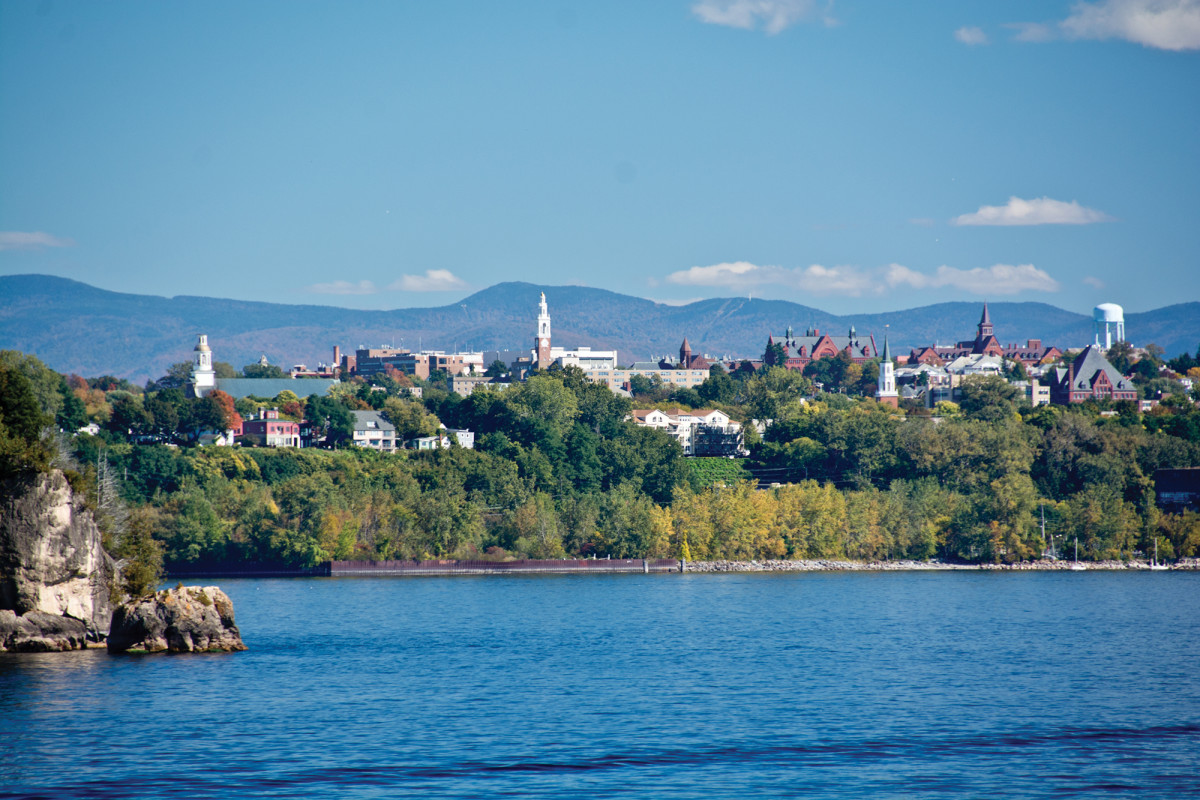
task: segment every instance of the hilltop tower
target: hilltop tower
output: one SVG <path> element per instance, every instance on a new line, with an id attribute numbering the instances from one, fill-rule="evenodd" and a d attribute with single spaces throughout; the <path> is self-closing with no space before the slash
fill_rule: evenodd
<path id="1" fill-rule="evenodd" d="M 198 341 L 194 348 L 194 354 L 192 380 L 194 391 L 197 397 L 204 397 L 216 388 L 215 374 L 211 349 L 208 344 L 206 334 L 198 334 Z"/>
<path id="2" fill-rule="evenodd" d="M 692 360 L 692 352 L 686 336 L 681 345 L 679 353 L 679 368 L 684 369 L 689 368 Z"/>
<path id="3" fill-rule="evenodd" d="M 537 331 L 535 339 L 535 349 L 536 353 L 535 366 L 540 369 L 545 369 L 549 367 L 552 361 L 551 354 L 551 323 L 544 291 L 540 297 L 539 314 L 537 320 Z"/>
<path id="4" fill-rule="evenodd" d="M 1125 341 L 1125 327 L 1122 307 L 1112 303 L 1103 303 L 1095 307 L 1093 314 L 1095 337 L 1095 344 L 1103 346 L 1106 351 L 1112 347 L 1114 341 L 1119 342 Z"/>
<path id="5" fill-rule="evenodd" d="M 885 341 L 879 371 L 876 396 L 878 403 L 890 405 L 894 408 L 898 408 L 898 394 L 896 388 L 894 369 L 887 335 L 885 332 Z"/>

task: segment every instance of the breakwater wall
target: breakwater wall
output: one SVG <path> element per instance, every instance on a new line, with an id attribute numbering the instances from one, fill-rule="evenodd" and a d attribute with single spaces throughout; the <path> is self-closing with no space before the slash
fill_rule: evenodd
<path id="1" fill-rule="evenodd" d="M 933 561 L 912 561 L 908 560 L 869 562 L 841 560 L 787 560 L 731 561 L 727 560 L 686 562 L 686 572 L 693 573 L 853 571 L 1067 571 L 1079 570 L 1090 571 L 1107 570 L 1111 571 L 1164 569 L 1178 571 L 1200 571 L 1200 559 L 1185 558 L 1166 566 L 1154 567 L 1151 562 L 1142 560 L 1120 561 L 1113 560 L 1078 562 L 1059 560 L 1042 560 L 1009 564 L 996 564 L 990 563 L 968 564 Z"/>
<path id="2" fill-rule="evenodd" d="M 324 562 L 311 567 L 299 567 L 290 565 L 269 563 L 168 563 L 163 566 L 166 578 L 215 578 L 238 577 L 254 578 L 269 577 L 328 577 L 331 573 L 331 562 Z"/>
<path id="3" fill-rule="evenodd" d="M 504 561 L 448 560 L 344 561 L 330 562 L 330 575 L 334 577 L 353 576 L 391 576 L 469 574 L 586 573 L 594 574 L 617 573 L 660 573 L 681 571 L 681 561 L 674 559 L 555 559 L 551 560 L 520 560 Z"/>

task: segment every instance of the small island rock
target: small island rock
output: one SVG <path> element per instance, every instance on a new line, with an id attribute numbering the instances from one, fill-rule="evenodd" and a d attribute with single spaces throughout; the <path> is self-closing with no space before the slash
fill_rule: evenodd
<path id="1" fill-rule="evenodd" d="M 136 652 L 228 652 L 246 650 L 235 622 L 233 604 L 227 595 L 217 587 L 179 586 L 172 589 L 161 591 L 115 609 L 107 642 L 108 650 L 113 653 Z"/>

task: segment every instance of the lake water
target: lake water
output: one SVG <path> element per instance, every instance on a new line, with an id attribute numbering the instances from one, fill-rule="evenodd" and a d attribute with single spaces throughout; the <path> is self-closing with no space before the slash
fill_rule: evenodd
<path id="1" fill-rule="evenodd" d="M 0 656 L 0 797 L 739 797 L 1176 797 L 1200 794 L 1200 573 L 933 573 L 911 572 L 705 575 L 507 576 L 347 579 L 222 580 L 250 651 L 225 655 L 113 657 L 103 652 Z"/>

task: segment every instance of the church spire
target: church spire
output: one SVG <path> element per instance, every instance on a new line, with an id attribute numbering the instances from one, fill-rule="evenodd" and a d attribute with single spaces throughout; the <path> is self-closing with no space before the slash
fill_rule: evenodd
<path id="1" fill-rule="evenodd" d="M 877 385 L 876 398 L 877 402 L 898 408 L 898 394 L 895 381 L 894 366 L 892 362 L 888 337 L 885 331 L 884 347 L 880 364 Z"/>
<path id="2" fill-rule="evenodd" d="M 987 302 L 985 301 L 981 317 L 978 327 L 977 341 L 981 341 L 993 335 L 993 326 L 991 321 Z"/>

